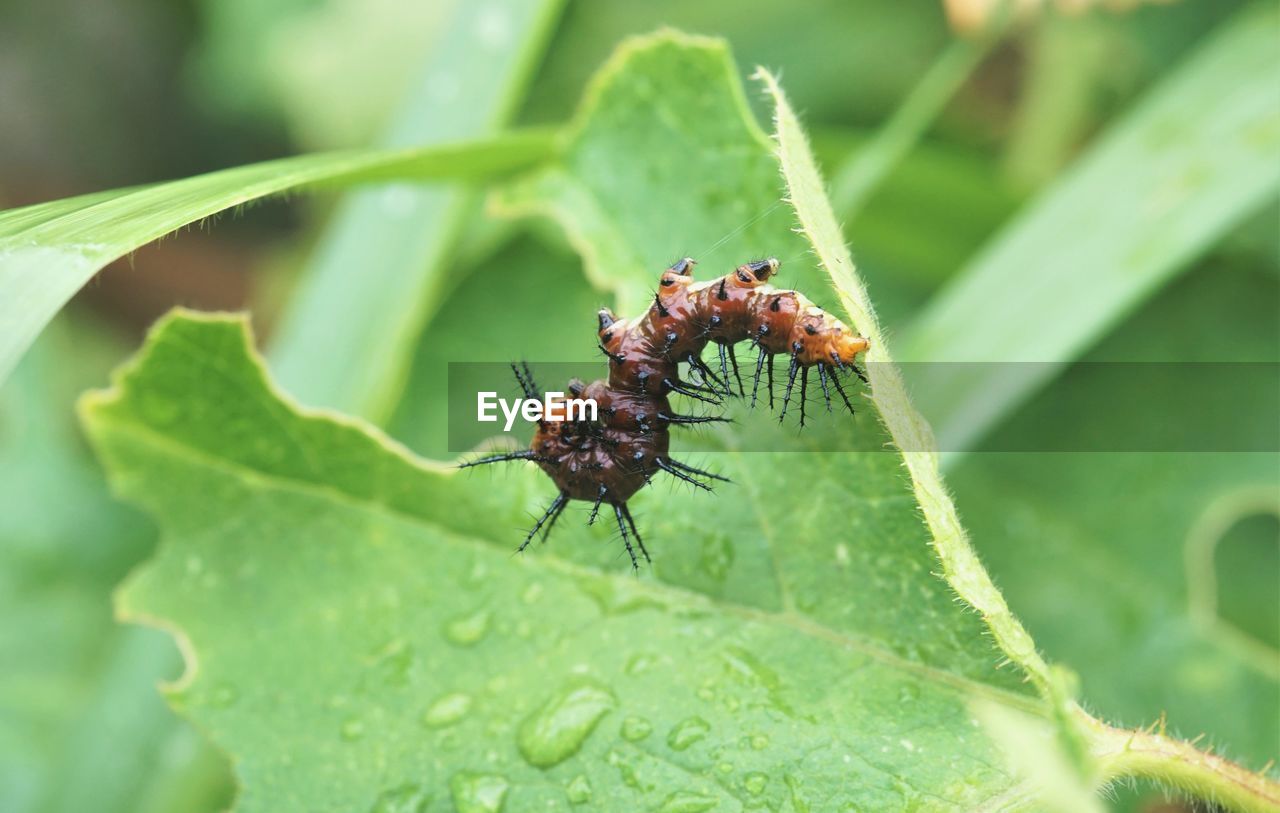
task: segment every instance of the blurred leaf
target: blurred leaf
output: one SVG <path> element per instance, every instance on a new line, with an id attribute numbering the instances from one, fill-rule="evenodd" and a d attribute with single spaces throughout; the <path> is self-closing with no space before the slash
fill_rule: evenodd
<path id="1" fill-rule="evenodd" d="M 274 120 L 283 119 L 296 140 L 308 150 L 367 146 L 409 90 L 419 64 L 453 33 L 447 23 L 463 3 L 453 0 L 422 3 L 402 0 L 207 0 L 200 3 L 202 38 L 191 65 L 200 101 L 220 111 Z"/>
<path id="2" fill-rule="evenodd" d="M 1106 718 L 1141 726 L 1166 716 L 1169 730 L 1188 737 L 1204 734 L 1217 751 L 1259 767 L 1280 752 L 1275 720 L 1280 719 L 1280 656 L 1266 630 L 1277 627 L 1275 538 L 1218 541 L 1240 519 L 1275 513 L 1280 486 L 1280 457 L 1260 446 L 1258 453 L 1176 453 L 976 454 L 966 458 L 949 477 L 970 528 L 999 583 L 1046 651 L 1079 670 L 1090 705 Z M 1280 281 L 1270 274 L 1211 264 L 1165 291 L 1083 359 L 1087 362 L 1140 361 L 1178 365 L 1198 361 L 1278 361 Z M 1117 419 L 1105 410 L 1082 408 L 1082 397 L 1091 397 L 1086 368 L 1073 369 L 1017 411 L 995 440 L 1028 443 L 1047 433 L 1057 435 Z M 1197 396 L 1197 381 L 1188 375 L 1185 399 L 1155 401 L 1138 385 L 1105 394 L 1110 403 L 1184 425 L 1192 433 L 1206 419 Z M 1275 415 L 1260 413 L 1256 393 L 1234 392 L 1240 424 L 1273 427 Z M 1247 627 L 1234 625 L 1229 614 L 1204 608 L 1202 585 L 1228 599 L 1221 609 L 1252 620 Z M 1186 326 L 1207 318 L 1216 326 L 1186 343 Z M 1208 542 L 1209 562 L 1191 555 Z M 1243 499 L 1258 493 L 1271 495 L 1269 502 Z"/>
<path id="3" fill-rule="evenodd" d="M 914 146 L 889 172 L 854 218 L 847 221 L 848 213 L 836 206 L 836 214 L 846 220 L 844 231 L 853 244 L 860 272 L 874 297 L 879 317 L 892 334 L 922 307 L 932 293 L 1006 221 L 1020 202 L 1004 181 L 997 161 L 985 154 L 943 141 L 925 140 Z M 815 134 L 813 147 L 824 171 L 837 171 L 850 155 L 861 153 L 870 136 L 856 132 L 825 130 Z M 921 240 L 921 229 L 927 229 L 930 239 Z"/>
<path id="4" fill-rule="evenodd" d="M 1278 9 L 1271 3 L 1249 7 L 1217 32 L 1184 64 L 1172 73 L 937 297 L 901 343 L 903 358 L 931 361 L 1060 361 L 1074 357 L 1126 312 L 1275 193 L 1280 179 L 1280 84 L 1274 81 L 1274 36 Z M 991 365 L 989 375 L 975 375 L 967 365 L 955 365 L 955 375 L 918 382 L 917 401 L 936 426 L 944 449 L 966 448 L 1046 380 L 1052 365 Z M 993 375 L 1014 370 L 1019 374 L 997 381 Z"/>
<path id="5" fill-rule="evenodd" d="M 556 123 L 567 116 L 593 70 L 622 38 L 664 26 L 723 37 L 750 63 L 783 68 L 790 92 L 813 118 L 831 124 L 879 126 L 923 73 L 949 36 L 944 15 L 936 3 L 903 12 L 899 0 L 809 0 L 801 11 L 787 3 L 753 3 L 748 7 L 737 0 L 648 0 L 642 3 L 602 0 L 570 4 L 524 111 L 525 120 Z"/>
<path id="6" fill-rule="evenodd" d="M 492 140 L 427 148 L 319 154 L 271 161 L 143 187 L 94 194 L 0 212 L 0 384 L 45 325 L 83 284 L 106 264 L 181 227 L 260 198 L 315 184 L 365 182 L 393 177 L 404 179 L 477 179 L 525 167 L 544 159 L 552 148 L 546 133 L 527 132 L 506 135 Z"/>
<path id="7" fill-rule="evenodd" d="M 1021 188 L 1032 189 L 1042 186 L 1056 177 L 1082 141 L 1093 121 L 1100 84 L 1115 72 L 1126 42 L 1111 21 L 1111 13 L 1068 14 L 1048 10 L 1031 33 L 1030 62 L 1010 135 L 1006 161 L 1009 173 Z"/>
<path id="8" fill-rule="evenodd" d="M 0 809 L 10 813 L 47 813 L 91 810 L 101 813 L 154 813 L 210 811 L 224 807 L 230 798 L 229 770 L 191 726 L 178 720 L 155 694 L 155 682 L 176 676 L 181 661 L 170 637 L 156 631 L 117 626 L 108 599 L 118 579 L 151 550 L 155 532 L 143 518 L 110 498 L 98 470 L 88 458 L 71 421 L 71 395 L 99 375 L 111 358 L 102 336 L 63 322 L 47 333 L 0 395 L 0 618 L 0 759 Z"/>
<path id="9" fill-rule="evenodd" d="M 387 419 L 405 383 L 413 345 L 460 269 L 450 255 L 467 220 L 477 215 L 472 191 L 398 185 L 355 193 L 343 202 L 320 242 L 275 330 L 270 355 L 273 367 L 285 386 L 304 402 L 357 414 L 380 423 Z M 536 65 L 561 5 L 561 0 L 496 0 L 484 3 L 460 3 L 446 21 L 444 35 L 418 74 L 418 80 L 383 142 L 389 148 L 483 137 L 507 121 Z"/>

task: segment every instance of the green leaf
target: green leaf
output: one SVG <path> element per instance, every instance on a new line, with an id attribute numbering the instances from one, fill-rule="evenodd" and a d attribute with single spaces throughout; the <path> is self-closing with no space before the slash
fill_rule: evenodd
<path id="1" fill-rule="evenodd" d="M 1000 235 L 926 308 L 899 345 L 900 356 L 909 360 L 946 361 L 1054 362 L 1073 359 L 1125 314 L 1276 193 L 1280 180 L 1280 163 L 1274 159 L 1280 143 L 1280 85 L 1274 79 L 1274 33 L 1280 13 L 1274 3 L 1250 4 L 1222 27 L 1101 138 L 1099 142 Z M 989 365 L 985 374 L 958 363 L 952 376 L 932 375 L 913 388 L 922 412 L 931 419 L 946 450 L 967 448 L 1052 375 L 1052 364 Z"/>
<path id="2" fill-rule="evenodd" d="M 631 577 L 607 531 L 566 520 L 550 545 L 518 560 L 510 557 L 520 525 L 551 493 L 541 473 L 517 468 L 487 481 L 423 468 L 368 429 L 298 409 L 269 387 L 238 322 L 186 317 L 163 322 L 114 392 L 86 402 L 86 420 L 117 487 L 152 513 L 166 533 L 162 552 L 121 594 L 123 613 L 160 620 L 183 634 L 191 672 L 172 699 L 234 756 L 242 781 L 242 808 L 369 809 L 381 798 L 425 796 L 460 807 L 503 798 L 511 810 L 561 808 L 586 795 L 605 808 L 733 809 L 749 800 L 794 807 L 1025 807 L 1030 790 L 1008 779 L 967 709 L 977 695 L 1033 712 L 1043 708 L 1014 670 L 1002 669 L 980 619 L 957 603 L 937 568 L 896 453 L 822 454 L 820 437 L 797 441 L 797 453 L 720 453 L 714 466 L 739 483 L 718 498 L 649 488 L 635 503 L 657 559 L 652 577 Z M 619 257 L 647 255 L 629 267 L 593 267 L 591 274 L 637 296 L 665 264 L 664 233 L 708 246 L 730 233 L 720 264 L 774 245 L 804 256 L 778 198 L 781 183 L 767 141 L 746 116 L 731 65 L 719 43 L 669 36 L 630 44 L 604 71 L 561 166 L 541 173 L 504 197 L 547 189 L 570 196 L 561 210 L 605 231 Z M 592 315 L 539 310 L 504 300 L 509 342 L 544 319 L 575 318 L 589 336 Z M 721 207 L 651 203 L 675 178 L 694 200 L 729 194 Z M 831 431 L 860 434 L 879 449 L 886 436 L 868 413 Z M 816 276 L 798 257 L 784 268 L 789 277 Z M 651 168 L 619 159 L 643 153 Z M 767 215 L 736 234 L 734 228 L 763 211 Z"/>
<path id="3" fill-rule="evenodd" d="M 456 283 L 459 270 L 452 252 L 460 231 L 477 215 L 476 192 L 465 188 L 431 188 L 400 184 L 354 193 L 340 205 L 296 287 L 274 333 L 270 353 L 272 365 L 283 384 L 305 403 L 357 414 L 379 423 L 386 420 L 404 386 L 413 345 L 448 287 Z M 562 0 L 501 0 L 497 2 L 457 4 L 448 16 L 447 25 L 417 75 L 418 79 L 382 142 L 388 148 L 484 137 L 508 121 L 543 50 Z"/>
<path id="4" fill-rule="evenodd" d="M 931 572 L 928 551 L 891 454 L 838 462 L 804 454 L 726 457 L 724 470 L 744 483 L 763 466 L 783 483 L 823 466 L 813 492 L 709 501 L 674 495 L 646 527 L 659 559 L 658 582 L 631 577 L 608 536 L 574 528 L 534 556 L 512 559 L 512 530 L 547 491 L 541 476 L 521 469 L 480 489 L 476 480 L 421 467 L 368 428 L 299 410 L 269 386 L 240 321 L 184 316 L 163 321 L 115 391 L 86 401 L 87 424 L 119 490 L 152 513 L 164 531 L 164 549 L 122 591 L 119 608 L 127 617 L 159 620 L 180 633 L 190 672 L 169 698 L 233 755 L 241 781 L 240 810 L 366 810 L 391 797 L 452 799 L 456 807 L 506 795 L 510 809 L 567 809 L 569 795 L 587 793 L 605 807 L 732 807 L 757 795 L 770 806 L 855 804 L 876 809 L 929 803 L 964 808 L 1025 795 L 1006 775 L 966 709 L 973 694 L 1032 711 L 1039 705 L 998 672 L 977 618 L 958 608 Z M 813 513 L 796 529 L 774 532 L 805 510 Z M 752 500 L 758 516 L 744 515 L 738 500 Z M 852 518 L 838 508 L 852 499 L 859 509 Z"/>
<path id="5" fill-rule="evenodd" d="M 302 156 L 218 171 L 182 180 L 90 195 L 0 212 L 0 383 L 4 380 L 36 336 L 72 295 L 106 264 L 181 227 L 261 198 L 310 185 L 367 182 L 394 177 L 404 179 L 474 179 L 506 173 L 546 158 L 552 142 L 546 133 L 524 132 L 480 142 L 404 150 L 360 151 Z"/>

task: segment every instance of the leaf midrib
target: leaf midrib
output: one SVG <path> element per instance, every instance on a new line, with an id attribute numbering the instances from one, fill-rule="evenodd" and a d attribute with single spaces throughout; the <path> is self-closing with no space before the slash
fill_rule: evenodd
<path id="1" fill-rule="evenodd" d="M 644 585 L 640 589 L 656 596 L 677 598 L 692 606 L 720 610 L 745 621 L 786 626 L 807 637 L 862 654 L 894 669 L 916 675 L 963 696 L 982 696 L 1035 715 L 1044 715 L 1045 711 L 1035 699 L 934 667 L 905 659 L 882 647 L 872 640 L 831 629 L 793 611 L 771 612 L 730 601 L 720 600 L 663 582 L 661 586 Z M 98 415 L 94 420 L 102 427 L 108 426 L 163 453 L 190 463 L 237 477 L 251 487 L 257 482 L 269 488 L 332 500 L 352 508 L 391 518 L 438 532 L 448 544 L 465 544 L 487 552 L 495 550 L 493 544 L 481 538 L 419 515 L 408 513 L 378 501 L 360 497 L 329 485 L 266 473 L 241 463 L 212 455 L 204 450 L 177 441 L 144 425 Z M 547 556 L 539 560 L 539 565 L 567 576 L 605 578 L 616 581 L 625 577 L 572 563 L 554 556 Z M 404 451 L 362 425 L 347 423 L 349 427 L 357 428 L 386 452 L 400 457 L 420 471 L 441 476 L 451 475 L 422 467 Z M 115 390 L 89 394 L 83 405 L 89 409 L 109 402 Z M 293 413 L 305 418 L 330 420 L 331 416 L 300 409 Z"/>

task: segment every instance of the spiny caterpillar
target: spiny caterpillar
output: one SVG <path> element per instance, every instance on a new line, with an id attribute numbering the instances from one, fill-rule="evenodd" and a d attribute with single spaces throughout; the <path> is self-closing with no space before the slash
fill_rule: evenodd
<path id="1" fill-rule="evenodd" d="M 598 311 L 600 348 L 609 359 L 609 378 L 586 384 L 575 378 L 567 384 L 571 397 L 595 399 L 599 419 L 567 421 L 554 411 L 564 403 L 551 402 L 551 417 L 540 420 L 529 450 L 485 457 L 461 465 L 467 467 L 511 460 L 534 460 L 559 488 L 559 493 L 517 549 L 523 552 L 540 530 L 544 541 L 570 499 L 593 502 L 588 524 L 594 523 L 603 504 L 610 505 L 634 569 L 639 569 L 632 539 L 647 562 L 651 561 L 626 503 L 660 471 L 705 490 L 713 490 L 698 477 L 729 482 L 725 478 L 670 458 L 668 427 L 729 420 L 725 418 L 676 414 L 668 400 L 671 392 L 719 406 L 721 394 L 735 396 L 729 381 L 730 362 L 740 395 L 746 397 L 733 345 L 748 340 L 758 351 L 750 406 L 755 405 L 762 375 L 767 373 L 768 402 L 773 409 L 774 356 L 791 355 L 780 418 L 784 419 L 799 376 L 800 425 L 804 426 L 809 370 L 816 366 L 828 412 L 831 408 L 830 384 L 852 414 L 853 407 L 841 383 L 841 375 L 851 372 L 866 382 L 854 359 L 868 348 L 868 342 L 794 290 L 780 290 L 767 283 L 780 266 L 775 258 L 743 264 L 722 278 L 699 284 L 692 279 L 694 260 L 685 257 L 662 273 L 653 303 L 642 316 L 620 320 L 607 308 Z M 526 399 L 541 398 L 527 365 L 511 365 Z M 721 373 L 718 377 L 700 357 L 708 341 L 717 344 Z M 678 378 L 680 363 L 698 373 L 700 384 Z"/>

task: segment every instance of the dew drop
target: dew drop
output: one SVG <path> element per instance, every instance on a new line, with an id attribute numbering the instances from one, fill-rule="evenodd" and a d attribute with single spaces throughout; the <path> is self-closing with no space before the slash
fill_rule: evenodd
<path id="1" fill-rule="evenodd" d="M 449 641 L 460 646 L 471 646 L 482 640 L 488 632 L 491 616 L 487 610 L 481 610 L 472 614 L 456 618 L 450 621 L 445 625 L 444 634 Z"/>
<path id="2" fill-rule="evenodd" d="M 455 692 L 441 696 L 435 700 L 423 715 L 422 722 L 429 727 L 438 728 L 454 724 L 465 716 L 470 710 L 472 703 L 472 699 L 468 694 Z"/>
<path id="3" fill-rule="evenodd" d="M 667 743 L 672 750 L 683 751 L 704 738 L 710 730 L 709 722 L 700 717 L 694 716 L 681 721 L 668 732 Z"/>
<path id="4" fill-rule="evenodd" d="M 744 779 L 744 786 L 749 793 L 757 796 L 764 792 L 769 778 L 764 773 L 756 772 L 751 772 L 746 775 Z"/>
<path id="5" fill-rule="evenodd" d="M 637 675 L 649 670 L 657 661 L 657 657 L 651 653 L 637 653 L 629 658 L 624 668 L 627 675 Z"/>
<path id="6" fill-rule="evenodd" d="M 717 806 L 719 800 L 714 797 L 700 793 L 688 791 L 677 791 L 666 797 L 659 809 L 659 813 L 702 813 Z"/>
<path id="7" fill-rule="evenodd" d="M 726 775 L 732 773 L 734 768 L 733 764 L 728 762 L 721 762 L 716 765 L 716 769 L 721 773 Z"/>
<path id="8" fill-rule="evenodd" d="M 351 742 L 359 740 L 364 736 L 365 728 L 363 721 L 356 718 L 352 718 L 343 723 L 340 728 L 340 737 L 345 741 Z"/>
<path id="9" fill-rule="evenodd" d="M 621 780 L 626 786 L 638 789 L 641 787 L 641 783 L 633 765 L 620 753 L 615 749 L 611 749 L 608 753 L 606 758 L 608 763 L 617 769 Z"/>
<path id="10" fill-rule="evenodd" d="M 590 783 L 584 775 L 577 775 L 566 787 L 566 795 L 571 804 L 578 805 L 585 804 L 591 800 L 592 796 L 592 789 Z"/>
<path id="11" fill-rule="evenodd" d="M 408 783 L 388 790 L 379 795 L 368 813 L 424 813 L 431 796 L 418 784 Z"/>
<path id="12" fill-rule="evenodd" d="M 652 727 L 649 721 L 641 717 L 633 716 L 628 716 L 623 722 L 621 728 L 621 734 L 624 739 L 634 742 L 641 740 L 649 736 L 652 730 Z"/>
<path id="13" fill-rule="evenodd" d="M 502 807 L 510 785 L 505 778 L 497 775 L 467 773 L 454 774 L 450 782 L 450 789 L 455 810 L 459 813 L 497 813 Z"/>
<path id="14" fill-rule="evenodd" d="M 761 751 L 768 747 L 770 741 L 767 735 L 761 734 L 757 734 L 752 736 L 750 743 L 753 750 Z"/>
<path id="15" fill-rule="evenodd" d="M 517 745 L 522 755 L 531 765 L 544 768 L 555 765 L 577 752 L 603 715 L 615 705 L 615 699 L 607 689 L 590 682 L 580 681 L 569 685 L 552 696 L 544 706 L 534 712 L 522 722 L 517 733 Z"/>

